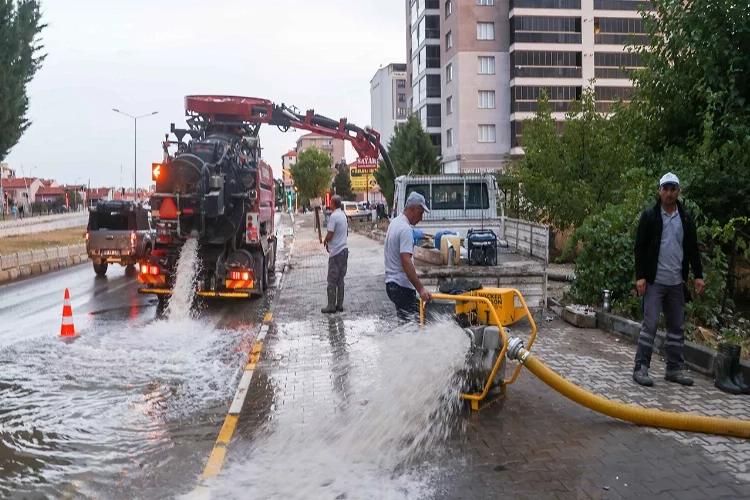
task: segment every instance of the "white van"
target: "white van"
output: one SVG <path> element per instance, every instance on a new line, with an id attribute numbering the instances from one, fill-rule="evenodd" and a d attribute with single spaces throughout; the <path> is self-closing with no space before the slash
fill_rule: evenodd
<path id="1" fill-rule="evenodd" d="M 396 179 L 394 195 L 394 205 L 395 215 L 400 214 L 403 210 L 405 202 L 411 192 L 416 191 L 424 196 L 430 211 L 423 216 L 424 221 L 438 220 L 483 219 L 498 219 L 497 198 L 498 187 L 494 174 L 452 174 L 417 176 L 401 176 Z"/>

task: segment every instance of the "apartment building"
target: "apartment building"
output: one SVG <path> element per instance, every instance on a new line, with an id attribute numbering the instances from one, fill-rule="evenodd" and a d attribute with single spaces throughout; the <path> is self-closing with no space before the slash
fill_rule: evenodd
<path id="1" fill-rule="evenodd" d="M 617 98 L 627 101 L 632 92 L 632 84 L 627 76 L 627 69 L 640 66 L 637 56 L 628 52 L 623 45 L 632 35 L 640 42 L 646 42 L 645 30 L 638 11 L 640 4 L 649 10 L 651 5 L 643 0 L 442 0 L 406 0 L 408 72 L 411 86 L 408 102 L 432 137 L 439 127 L 441 136 L 435 143 L 441 146 L 443 168 L 446 173 L 453 172 L 500 169 L 508 157 L 522 154 L 522 121 L 534 115 L 541 89 L 546 89 L 560 131 L 564 125 L 564 118 L 570 101 L 580 98 L 583 89 L 593 77 L 598 109 L 606 112 Z M 439 20 L 439 29 L 435 31 L 435 15 Z M 440 52 L 436 61 L 435 45 Z"/>
<path id="2" fill-rule="evenodd" d="M 396 125 L 405 122 L 407 117 L 407 65 L 392 63 L 385 67 L 381 67 L 370 81 L 371 111 L 371 120 L 370 124 L 374 130 L 380 133 L 382 143 L 387 146 L 392 136 Z"/>
<path id="3" fill-rule="evenodd" d="M 300 137 L 297 141 L 296 152 L 300 153 L 313 146 L 322 151 L 327 153 L 331 159 L 331 167 L 333 167 L 345 158 L 345 140 L 339 139 L 313 133 L 309 133 Z"/>
<path id="4" fill-rule="evenodd" d="M 511 155 L 522 154 L 522 121 L 532 116 L 538 107 L 536 102 L 542 87 L 546 88 L 554 118 L 558 124 L 558 130 L 562 129 L 570 101 L 580 98 L 583 89 L 593 78 L 598 111 L 607 112 L 618 98 L 628 102 L 634 88 L 627 74 L 627 70 L 639 67 L 638 57 L 625 49 L 624 44 L 632 37 L 638 42 L 647 43 L 645 28 L 638 12 L 640 5 L 651 11 L 651 4 L 642 0 L 511 0 L 509 17 L 510 23 L 512 71 L 510 76 L 511 98 Z"/>

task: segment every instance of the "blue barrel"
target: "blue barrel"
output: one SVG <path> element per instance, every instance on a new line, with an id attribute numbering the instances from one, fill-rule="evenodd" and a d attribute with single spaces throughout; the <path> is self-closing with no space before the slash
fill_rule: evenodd
<path id="1" fill-rule="evenodd" d="M 441 231 L 435 234 L 435 249 L 440 250 L 441 246 L 440 248 L 441 240 L 443 235 L 457 235 L 459 234 L 453 231 Z"/>

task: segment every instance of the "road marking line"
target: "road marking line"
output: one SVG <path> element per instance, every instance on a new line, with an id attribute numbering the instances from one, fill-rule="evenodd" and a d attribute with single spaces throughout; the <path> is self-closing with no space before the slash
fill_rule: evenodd
<path id="1" fill-rule="evenodd" d="M 216 442 L 218 444 L 228 444 L 230 439 L 237 424 L 239 416 L 235 414 L 229 414 L 226 418 Z"/>
<path id="2" fill-rule="evenodd" d="M 271 304 L 270 310 L 264 317 L 263 322 L 257 334 L 242 376 L 225 420 L 202 475 L 201 482 L 205 479 L 218 476 L 222 468 L 226 457 L 227 447 L 236 428 L 245 399 L 257 364 L 262 353 L 263 341 L 269 330 L 269 324 L 272 320 L 276 302 L 275 297 Z M 193 494 L 200 494 L 201 498 L 210 496 L 210 491 L 204 484 L 200 484 L 194 489 Z M 293 240 L 287 258 L 291 259 Z M 285 274 L 284 272 L 281 277 L 282 282 Z M 289 269 L 286 265 L 285 271 Z"/>
<path id="3" fill-rule="evenodd" d="M 238 417 L 244 404 L 245 398 L 247 394 L 253 374 L 253 370 L 247 370 L 247 368 L 242 377 L 229 410 L 229 415 Z M 218 441 L 217 439 L 217 444 L 221 440 L 221 433 Z"/>
<path id="4" fill-rule="evenodd" d="M 204 479 L 217 476 L 222 468 L 226 453 L 226 446 L 216 444 L 212 451 L 202 477 Z"/>

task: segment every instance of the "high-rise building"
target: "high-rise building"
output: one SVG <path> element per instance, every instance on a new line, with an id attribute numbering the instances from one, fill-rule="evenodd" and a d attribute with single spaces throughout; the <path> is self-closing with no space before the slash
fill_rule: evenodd
<path id="1" fill-rule="evenodd" d="M 623 47 L 632 35 L 637 42 L 646 42 L 645 30 L 638 11 L 640 5 L 651 10 L 650 4 L 643 0 L 442 0 L 406 0 L 408 73 L 412 85 L 407 100 L 432 137 L 439 126 L 442 138 L 433 141 L 441 146 L 443 169 L 447 172 L 501 169 L 505 158 L 522 154 L 522 121 L 534 115 L 541 89 L 546 89 L 558 128 L 562 129 L 569 102 L 580 98 L 584 87 L 593 79 L 598 109 L 606 112 L 617 99 L 628 100 L 633 91 L 626 70 L 640 66 L 638 58 Z M 435 31 L 435 16 L 440 20 Z"/>
<path id="2" fill-rule="evenodd" d="M 407 117 L 407 65 L 394 63 L 379 69 L 370 82 L 371 110 L 371 125 L 374 130 L 380 133 L 382 144 L 387 145 L 397 124 L 405 122 Z"/>
<path id="3" fill-rule="evenodd" d="M 431 138 L 434 145 L 441 150 L 441 115 L 441 69 L 440 0 L 406 0 L 407 38 L 407 73 L 409 77 L 407 85 L 407 98 L 411 111 L 419 117 L 423 126 Z"/>

